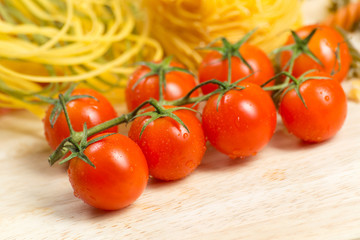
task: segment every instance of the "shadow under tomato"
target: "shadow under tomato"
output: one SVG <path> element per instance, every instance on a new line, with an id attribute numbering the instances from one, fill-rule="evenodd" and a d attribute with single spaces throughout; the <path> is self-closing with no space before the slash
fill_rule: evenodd
<path id="1" fill-rule="evenodd" d="M 176 180 L 170 181 L 161 180 L 150 177 L 148 183 L 147 188 L 151 189 L 155 189 L 158 188 L 174 186 L 181 183 L 182 182 L 186 179 L 189 178 L 192 173 L 190 175 L 184 178 Z"/>
<path id="2" fill-rule="evenodd" d="M 85 210 L 86 212 L 87 210 L 87 216 L 91 218 L 95 218 L 99 220 L 103 219 L 105 220 L 109 218 L 109 217 L 113 217 L 117 215 L 124 214 L 126 213 L 124 212 L 130 211 L 132 207 L 133 208 L 135 203 L 121 209 L 115 210 L 106 210 L 98 209 L 88 205 Z"/>
<path id="3" fill-rule="evenodd" d="M 329 141 L 329 140 L 323 142 L 317 143 L 306 142 L 289 133 L 284 129 L 278 129 L 274 134 L 272 138 L 267 147 L 271 147 L 282 150 L 289 151 L 311 149 L 319 146 Z"/>
<path id="4" fill-rule="evenodd" d="M 51 214 L 56 216 L 60 219 L 71 219 L 76 221 L 80 221 L 90 219 L 95 219 L 98 221 L 106 220 L 110 218 L 115 217 L 119 215 L 126 214 L 126 212 L 131 211 L 131 209 L 135 207 L 136 202 L 128 206 L 121 209 L 115 210 L 106 210 L 98 209 L 85 203 L 80 199 L 73 196 L 72 189 L 67 191 L 63 191 L 63 195 L 62 200 L 51 198 L 54 201 L 50 201 L 49 197 L 47 202 L 39 202 L 39 207 L 51 209 Z"/>
<path id="5" fill-rule="evenodd" d="M 200 165 L 197 169 L 197 171 L 213 171 L 220 170 L 226 168 L 236 167 L 237 168 L 242 167 L 247 165 L 251 162 L 256 160 L 258 156 L 251 156 L 243 158 L 238 158 L 232 159 L 228 156 L 218 151 L 213 147 L 210 145 L 208 145 L 207 150 L 205 154 L 201 164 Z"/>

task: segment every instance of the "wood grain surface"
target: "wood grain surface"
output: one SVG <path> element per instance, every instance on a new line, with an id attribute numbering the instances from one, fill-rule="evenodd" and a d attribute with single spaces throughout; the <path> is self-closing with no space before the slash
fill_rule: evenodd
<path id="1" fill-rule="evenodd" d="M 119 211 L 108 212 L 97 210 L 85 204 L 74 196 L 66 173 L 66 167 L 57 165 L 50 168 L 47 162 L 47 158 L 51 151 L 44 140 L 42 122 L 26 112 L 14 112 L 0 117 L 0 239 L 265 239 L 302 239 L 351 240 L 360 239 L 360 104 L 349 102 L 348 116 L 342 130 L 331 140 L 318 144 L 306 144 L 288 134 L 280 122 L 276 132 L 270 143 L 262 152 L 251 158 L 232 160 L 209 147 L 203 162 L 193 174 L 183 180 L 172 182 L 162 182 L 151 180 L 143 195 L 131 206 Z M 121 132 L 126 133 L 126 129 L 122 127 Z"/>
<path id="2" fill-rule="evenodd" d="M 360 105 L 349 101 L 349 110 L 347 119 L 343 128 L 332 140 L 319 144 L 306 144 L 289 135 L 280 123 L 274 137 L 266 148 L 256 156 L 242 160 L 232 160 L 209 147 L 203 162 L 193 174 L 183 180 L 174 182 L 161 182 L 150 180 L 147 188 L 144 193 L 133 205 L 120 211 L 108 212 L 96 210 L 74 197 L 67 176 L 65 167 L 57 165 L 50 168 L 46 160 L 51 151 L 44 140 L 41 121 L 25 112 L 17 112 L 0 117 L 0 239 L 101 239 L 287 239 L 355 239 L 360 237 Z M 124 127 L 120 132 L 127 133 Z"/>

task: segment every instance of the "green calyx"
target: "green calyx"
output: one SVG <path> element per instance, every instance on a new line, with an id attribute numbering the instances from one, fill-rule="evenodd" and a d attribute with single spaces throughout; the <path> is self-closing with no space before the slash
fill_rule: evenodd
<path id="1" fill-rule="evenodd" d="M 242 81 L 250 77 L 255 73 L 253 72 L 247 76 L 238 80 L 234 82 L 223 82 L 216 79 L 212 79 L 201 83 L 196 86 L 191 90 L 189 91 L 187 95 L 180 99 L 172 101 L 167 101 L 163 102 L 167 105 L 171 105 L 176 106 L 182 105 L 189 104 L 193 103 L 193 107 L 200 103 L 200 102 L 208 100 L 211 96 L 218 94 L 217 105 L 217 111 L 222 98 L 228 91 L 233 90 L 240 90 L 238 91 L 245 89 L 245 88 L 246 87 L 237 85 Z M 205 95 L 197 97 L 190 97 L 191 94 L 199 88 L 208 84 L 214 84 L 218 85 L 218 89 Z M 185 108 L 188 109 L 190 108 Z"/>
<path id="2" fill-rule="evenodd" d="M 87 142 L 87 139 L 91 136 L 117 125 L 124 123 L 128 123 L 132 120 L 139 110 L 149 103 L 149 101 L 147 101 L 138 106 L 134 111 L 123 115 L 100 124 L 88 129 L 85 122 L 82 132 L 76 132 L 72 127 L 68 113 L 66 109 L 66 104 L 65 97 L 60 93 L 58 102 L 59 102 L 62 111 L 64 111 L 65 118 L 70 132 L 70 136 L 63 140 L 56 149 L 50 156 L 48 160 L 49 164 L 52 165 L 61 159 L 70 151 L 71 155 L 59 163 L 63 163 L 68 161 L 75 157 L 79 157 L 81 159 L 92 166 L 94 165 L 91 162 L 86 156 L 84 152 L 87 146 L 104 138 L 112 134 L 104 135 L 100 137 Z"/>
<path id="3" fill-rule="evenodd" d="M 50 119 L 49 119 L 51 127 L 55 127 L 54 126 L 59 116 L 63 110 L 60 99 L 57 99 L 49 98 L 38 95 L 37 97 L 41 99 L 43 101 L 53 105 L 54 106 L 50 114 Z M 77 99 L 86 98 L 91 98 L 97 101 L 98 101 L 98 99 L 92 96 L 88 95 L 77 95 L 71 96 L 71 94 L 76 86 L 78 84 L 74 84 L 70 87 L 69 87 L 62 97 L 66 105 L 67 103 Z"/>
<path id="4" fill-rule="evenodd" d="M 292 75 L 288 72 L 280 72 L 267 82 L 262 85 L 263 86 L 264 86 L 270 81 L 284 74 L 287 78 L 291 79 L 291 82 L 285 82 L 281 84 L 272 86 L 273 87 L 267 87 L 263 89 L 265 90 L 278 90 L 273 96 L 274 99 L 279 99 L 281 95 L 285 95 L 290 91 L 294 89 L 296 93 L 306 108 L 307 108 L 306 102 L 300 92 L 300 88 L 303 83 L 311 79 L 332 79 L 327 77 L 321 76 L 307 76 L 307 75 L 312 72 L 313 72 L 317 71 L 313 69 L 306 72 L 301 75 L 301 76 L 297 78 Z"/>
<path id="5" fill-rule="evenodd" d="M 184 107 L 177 107 L 168 109 L 164 108 L 160 102 L 154 99 L 151 99 L 144 102 L 131 112 L 105 122 L 88 129 L 85 123 L 81 132 L 75 131 L 72 126 L 70 120 L 66 107 L 65 97 L 60 93 L 58 102 L 64 113 L 70 133 L 70 136 L 63 140 L 56 149 L 50 156 L 48 160 L 49 164 L 51 165 L 60 160 L 60 164 L 68 161 L 76 157 L 80 159 L 94 167 L 96 167 L 84 153 L 85 149 L 90 145 L 115 133 L 108 134 L 95 138 L 91 141 L 87 141 L 88 138 L 98 133 L 117 125 L 124 123 L 128 123 L 134 120 L 135 118 L 143 116 L 150 116 L 150 120 L 143 126 L 140 136 L 141 136 L 147 125 L 159 118 L 164 117 L 169 117 L 181 124 L 189 133 L 189 130 L 182 120 L 172 112 L 183 109 L 197 112 L 196 110 Z M 156 111 L 139 114 L 138 113 L 145 105 L 150 105 L 154 107 Z M 68 152 L 72 152 L 69 156 L 62 160 L 61 160 Z"/>
<path id="6" fill-rule="evenodd" d="M 170 72 L 181 72 L 189 74 L 193 76 L 195 75 L 188 70 L 183 68 L 171 66 L 170 63 L 171 65 L 172 56 L 169 56 L 159 63 L 147 62 L 140 62 L 137 64 L 141 65 L 146 66 L 151 70 L 139 79 L 137 81 L 133 86 L 132 89 L 134 90 L 138 84 L 146 78 L 149 77 L 154 76 L 158 76 L 159 80 L 159 101 L 163 101 L 163 89 L 166 89 L 166 74 Z"/>
<path id="7" fill-rule="evenodd" d="M 111 133 L 95 138 L 90 141 L 87 141 L 88 135 L 86 123 L 85 123 L 83 127 L 83 133 L 80 142 L 77 142 L 72 139 L 74 138 L 70 138 L 67 140 L 68 144 L 64 147 L 69 151 L 71 151 L 71 154 L 67 157 L 58 163 L 62 164 L 69 161 L 74 158 L 76 157 L 82 160 L 86 163 L 90 165 L 95 168 L 95 166 L 90 160 L 84 153 L 85 149 L 90 145 L 103 139 L 111 135 L 115 134 L 116 133 Z M 54 163 L 49 161 L 50 165 Z"/>
<path id="8" fill-rule="evenodd" d="M 85 149 L 90 145 L 115 133 L 108 134 L 95 138 L 90 141 L 87 141 L 88 137 L 88 130 L 85 122 L 84 125 L 82 134 L 75 132 L 71 124 L 70 119 L 68 113 L 66 109 L 66 104 L 64 96 L 61 93 L 59 96 L 59 103 L 64 112 L 70 132 L 70 137 L 66 138 L 62 142 L 54 152 L 55 153 L 51 154 L 48 160 L 50 165 L 52 165 L 59 160 L 64 156 L 65 156 L 70 150 L 71 154 L 59 163 L 62 164 L 76 157 L 77 157 L 90 165 L 95 168 L 95 166 L 90 160 L 84 153 Z"/>
<path id="9" fill-rule="evenodd" d="M 182 120 L 176 115 L 172 112 L 179 110 L 187 110 L 195 112 L 198 112 L 195 110 L 190 108 L 184 107 L 176 107 L 167 109 L 162 106 L 159 102 L 154 99 L 151 99 L 147 102 L 155 108 L 155 111 L 142 113 L 140 114 L 135 115 L 130 121 L 132 121 L 136 118 L 144 116 L 149 116 L 150 118 L 143 126 L 140 132 L 139 139 L 142 135 L 147 126 L 159 118 L 165 117 L 169 117 L 173 119 L 186 129 L 188 133 L 190 131 L 189 130 Z"/>
<path id="10" fill-rule="evenodd" d="M 279 57 L 281 52 L 287 51 L 291 51 L 291 56 L 287 63 L 283 66 L 282 71 L 261 85 L 262 88 L 267 91 L 276 91 L 272 97 L 275 103 L 278 103 L 280 99 L 280 96 L 285 94 L 290 90 L 294 89 L 301 100 L 305 107 L 307 107 L 305 102 L 303 98 L 300 93 L 299 89 L 302 83 L 310 79 L 315 79 L 319 78 L 323 79 L 327 77 L 306 77 L 307 74 L 317 70 L 310 70 L 306 72 L 296 79 L 292 74 L 295 62 L 298 57 L 303 54 L 309 57 L 321 66 L 323 66 L 322 62 L 315 56 L 309 48 L 308 45 L 310 41 L 316 32 L 318 28 L 315 28 L 303 39 L 300 38 L 295 31 L 291 31 L 292 36 L 294 40 L 294 44 L 284 46 L 277 49 L 272 52 L 274 54 Z M 285 80 L 281 83 L 270 87 L 265 87 L 268 83 L 277 79 L 282 75 L 286 76 Z"/>
<path id="11" fill-rule="evenodd" d="M 312 59 L 317 63 L 323 66 L 322 62 L 314 55 L 310 49 L 309 50 L 308 44 L 317 30 L 317 28 L 315 28 L 303 39 L 300 38 L 295 31 L 291 31 L 292 36 L 294 40 L 293 44 L 282 47 L 279 48 L 273 51 L 273 55 L 274 54 L 278 56 L 280 55 L 278 54 L 284 51 L 289 51 L 292 53 L 291 57 L 287 63 L 285 65 L 282 70 L 284 70 L 288 68 L 288 72 L 292 72 L 295 60 L 302 54 L 309 56 Z"/>
<path id="12" fill-rule="evenodd" d="M 253 29 L 253 30 L 249 32 L 241 39 L 237 42 L 233 44 L 232 44 L 225 38 L 224 37 L 218 38 L 213 41 L 207 46 L 201 49 L 207 50 L 211 50 L 219 52 L 222 56 L 222 60 L 228 60 L 228 79 L 227 79 L 230 84 L 231 80 L 231 61 L 232 57 L 236 57 L 237 58 L 243 63 L 247 66 L 252 73 L 254 72 L 252 67 L 251 66 L 241 54 L 239 50 L 242 45 L 246 42 L 248 41 L 248 40 L 256 30 L 257 29 Z M 217 41 L 221 40 L 222 44 L 222 46 L 221 47 L 217 47 L 213 46 Z"/>
<path id="13" fill-rule="evenodd" d="M 219 94 L 217 102 L 217 110 L 220 103 L 221 99 L 228 91 L 233 90 L 242 90 L 246 88 L 242 86 L 237 85 L 242 81 L 253 75 L 255 73 L 251 73 L 251 74 L 232 83 L 230 82 L 223 82 L 216 79 L 212 79 L 205 82 L 203 82 L 194 87 L 193 89 L 189 91 L 189 93 L 182 98 L 177 100 L 171 101 L 165 101 L 164 103 L 167 105 L 172 105 L 176 106 L 188 104 L 193 103 L 193 107 L 200 103 L 200 102 L 208 100 L 210 97 L 216 94 Z M 205 95 L 197 97 L 190 97 L 191 94 L 199 88 L 208 84 L 214 84 L 218 85 L 218 89 Z M 190 108 L 185 108 L 188 109 Z"/>
<path id="14" fill-rule="evenodd" d="M 215 90 L 215 94 L 219 93 L 217 100 L 216 110 L 218 111 L 219 106 L 222 98 L 225 94 L 231 90 L 236 90 L 240 91 L 246 88 L 243 86 L 239 86 L 238 84 L 242 81 L 253 75 L 255 73 L 251 73 L 251 74 L 232 83 L 226 82 L 221 85 L 219 85 L 219 88 L 217 92 Z"/>

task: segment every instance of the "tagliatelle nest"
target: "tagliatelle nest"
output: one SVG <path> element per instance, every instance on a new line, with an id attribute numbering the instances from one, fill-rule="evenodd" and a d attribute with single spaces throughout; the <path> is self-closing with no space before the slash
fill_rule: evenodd
<path id="1" fill-rule="evenodd" d="M 151 36 L 159 41 L 168 55 L 173 55 L 180 61 L 192 69 L 196 69 L 202 58 L 201 53 L 197 48 L 202 47 L 218 37 L 224 37 L 228 38 L 230 42 L 236 42 L 249 31 L 257 28 L 256 32 L 250 40 L 250 42 L 258 46 L 268 53 L 285 42 L 290 29 L 298 27 L 301 22 L 301 2 L 297 0 L 199 0 L 160 0 L 156 1 L 150 0 L 142 0 L 142 6 L 147 12 L 149 16 Z"/>

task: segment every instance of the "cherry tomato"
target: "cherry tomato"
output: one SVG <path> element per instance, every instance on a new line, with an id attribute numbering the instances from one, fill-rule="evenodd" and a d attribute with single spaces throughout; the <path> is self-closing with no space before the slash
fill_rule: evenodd
<path id="1" fill-rule="evenodd" d="M 310 34 L 313 29 L 318 28 L 308 44 L 308 47 L 313 54 L 321 61 L 322 65 L 321 65 L 307 55 L 302 54 L 295 60 L 292 74 L 296 77 L 298 77 L 309 70 L 315 69 L 331 74 L 334 70 L 333 78 L 340 82 L 347 76 L 352 59 L 347 45 L 340 33 L 331 27 L 323 25 L 309 25 L 301 28 L 296 31 L 300 38 L 304 39 L 306 37 Z M 290 51 L 284 51 L 281 55 L 281 66 L 284 67 L 290 59 L 292 54 Z M 285 45 L 289 45 L 294 43 L 294 39 L 290 35 Z M 336 57 L 337 48 L 339 53 L 339 58 Z M 341 65 L 339 67 L 339 61 L 341 61 Z"/>
<path id="2" fill-rule="evenodd" d="M 75 89 L 71 95 L 87 95 L 95 97 L 97 100 L 87 97 L 70 101 L 66 105 L 72 126 L 75 131 L 82 131 L 84 123 L 86 122 L 88 128 L 90 128 L 104 122 L 117 117 L 117 114 L 111 103 L 101 94 L 94 90 L 90 89 Z M 55 149 L 60 144 L 62 140 L 69 136 L 70 134 L 64 113 L 62 112 L 59 116 L 53 128 L 51 126 L 49 118 L 53 108 L 52 104 L 48 109 L 46 113 L 45 117 L 43 121 L 44 125 L 45 136 L 47 141 L 51 148 Z M 104 131 L 105 132 L 118 132 L 118 127 L 116 126 L 111 128 Z"/>
<path id="3" fill-rule="evenodd" d="M 147 77 L 144 79 L 134 88 L 133 87 L 137 81 L 143 77 L 146 74 L 150 72 L 150 68 L 146 66 L 140 66 L 130 77 L 128 84 L 125 91 L 126 101 L 127 107 L 129 111 L 133 110 L 142 103 L 148 99 L 153 98 L 159 101 L 159 77 L 154 75 L 154 76 Z M 166 87 L 163 91 L 163 95 L 164 99 L 169 101 L 178 99 L 185 96 L 188 92 L 196 86 L 196 81 L 194 77 L 190 74 L 182 72 L 176 71 L 172 71 L 165 74 L 166 83 Z M 184 68 L 183 65 L 176 62 L 171 62 L 169 66 Z M 199 92 L 196 91 L 190 96 L 193 97 L 199 96 Z M 191 105 L 187 106 L 191 108 Z"/>
<path id="4" fill-rule="evenodd" d="M 114 134 L 105 138 L 90 145 L 85 149 L 84 153 L 96 167 L 95 168 L 86 163 L 82 160 L 78 158 L 73 158 L 70 162 L 68 173 L 69 179 L 74 191 L 74 195 L 82 200 L 86 203 L 94 207 L 105 210 L 115 210 L 123 208 L 133 203 L 143 192 L 147 184 L 148 178 L 148 170 L 146 160 L 140 148 L 129 137 L 119 134 Z M 95 137 L 103 135 L 101 134 Z"/>
<path id="5" fill-rule="evenodd" d="M 14 109 L 6 108 L 0 108 L 0 116 L 5 115 L 8 113 L 12 112 L 13 110 L 14 112 Z"/>
<path id="6" fill-rule="evenodd" d="M 282 120 L 288 131 L 304 141 L 311 142 L 320 142 L 330 138 L 336 134 L 341 128 L 345 120 L 347 113 L 347 105 L 346 96 L 339 82 L 332 79 L 311 79 L 303 82 L 300 86 L 300 93 L 304 100 L 307 107 L 306 108 L 293 88 L 284 95 L 280 101 L 279 110 Z M 326 73 L 318 73 L 310 73 L 308 76 L 330 77 L 330 75 Z"/>
<path id="7" fill-rule="evenodd" d="M 275 130 L 277 121 L 276 118 L 276 109 L 271 98 L 268 93 L 264 91 L 261 87 L 253 83 L 248 83 L 242 82 L 241 85 L 246 88 L 242 90 L 231 90 L 225 93 L 221 99 L 217 109 L 218 94 L 213 95 L 207 102 L 203 110 L 202 119 L 203 128 L 206 136 L 210 142 L 216 149 L 232 158 L 244 157 L 256 154 L 259 151 L 269 142 Z"/>
<path id="8" fill-rule="evenodd" d="M 252 82 L 261 85 L 274 76 L 274 71 L 273 66 L 269 58 L 262 50 L 255 46 L 245 43 L 240 48 L 240 53 L 253 69 L 254 74 L 245 80 L 248 82 Z M 199 79 L 200 83 L 213 79 L 216 79 L 223 82 L 227 81 L 228 75 L 228 60 L 223 58 L 223 57 L 219 52 L 215 51 L 210 51 L 204 58 L 200 65 L 198 70 L 199 74 Z M 252 72 L 240 59 L 236 57 L 231 57 L 231 75 L 232 83 L 251 74 Z M 217 85 L 213 84 L 207 84 L 201 88 L 204 94 L 209 93 L 217 89 Z M 265 86 L 270 86 L 274 85 L 273 81 Z"/>
<path id="9" fill-rule="evenodd" d="M 150 175 L 157 179 L 164 180 L 175 180 L 183 178 L 193 172 L 201 162 L 206 149 L 204 134 L 200 122 L 192 111 L 186 110 L 177 110 L 172 112 L 182 120 L 189 130 L 189 133 L 180 123 L 169 117 L 165 117 L 159 118 L 149 124 L 145 129 L 140 139 L 140 135 L 141 129 L 150 117 L 146 116 L 135 119 L 129 131 L 129 137 L 137 143 L 143 151 L 147 161 Z"/>

